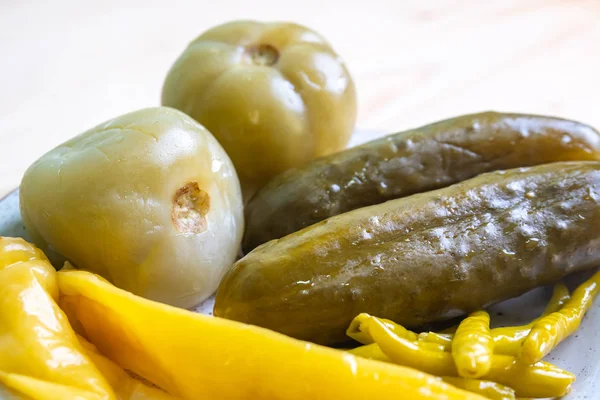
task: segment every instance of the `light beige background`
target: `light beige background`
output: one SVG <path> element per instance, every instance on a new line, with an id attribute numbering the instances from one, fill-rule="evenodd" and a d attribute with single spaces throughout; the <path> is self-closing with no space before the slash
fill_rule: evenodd
<path id="1" fill-rule="evenodd" d="M 395 1 L 307 0 L 290 2 L 273 0 L 113 1 L 48 1 L 0 0 L 0 196 L 17 186 L 26 167 L 43 153 L 74 135 L 117 115 L 148 106 L 158 105 L 162 82 L 169 67 L 191 39 L 210 26 L 233 19 L 290 20 L 305 24 L 324 34 L 345 59 L 355 78 L 359 95 L 359 128 L 377 132 L 400 130 L 458 114 L 490 109 L 551 114 L 582 120 L 600 128 L 600 0 L 527 0 L 485 1 L 479 0 Z"/>

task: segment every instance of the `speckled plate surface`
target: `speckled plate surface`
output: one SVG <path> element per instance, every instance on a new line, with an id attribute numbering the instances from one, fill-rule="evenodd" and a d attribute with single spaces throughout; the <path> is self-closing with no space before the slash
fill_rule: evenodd
<path id="1" fill-rule="evenodd" d="M 545 359 L 577 375 L 577 380 L 568 396 L 563 397 L 564 400 L 600 400 L 600 301 L 597 301 L 588 313 L 576 334 L 566 340 Z M 551 295 L 551 287 L 542 287 L 527 293 L 521 297 L 509 300 L 492 307 L 490 311 L 494 325 L 518 325 L 526 323 L 540 315 Z M 0 200 L 0 236 L 19 236 L 28 239 L 20 218 L 18 190 Z M 567 284 L 571 289 L 587 277 L 590 273 L 567 277 Z M 211 315 L 214 299 L 210 298 L 197 308 L 198 312 Z M 0 398 L 5 399 L 13 398 L 0 387 Z"/>

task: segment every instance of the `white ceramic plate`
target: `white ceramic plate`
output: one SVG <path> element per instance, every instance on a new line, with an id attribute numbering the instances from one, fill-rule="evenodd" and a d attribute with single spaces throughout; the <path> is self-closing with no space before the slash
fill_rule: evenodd
<path id="1" fill-rule="evenodd" d="M 564 400 L 600 400 L 600 301 L 597 301 L 588 313 L 576 334 L 566 340 L 545 359 L 577 375 L 577 380 L 568 396 L 563 397 Z M 492 307 L 490 313 L 495 325 L 520 325 L 528 322 L 540 315 L 551 295 L 551 287 L 542 287 L 534 290 L 518 298 L 509 300 Z M 19 236 L 28 239 L 20 217 L 18 191 L 15 191 L 0 201 L 0 236 Z M 567 278 L 567 284 L 571 289 L 591 274 L 587 273 Z M 214 299 L 210 298 L 196 310 L 211 316 Z M 13 397 L 0 387 L 0 399 L 12 399 Z"/>

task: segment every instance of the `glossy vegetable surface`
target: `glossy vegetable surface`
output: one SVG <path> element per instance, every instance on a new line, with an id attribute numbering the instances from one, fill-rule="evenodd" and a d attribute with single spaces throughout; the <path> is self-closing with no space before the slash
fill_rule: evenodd
<path id="1" fill-rule="evenodd" d="M 554 348 L 565 339 L 577 330 L 585 314 L 591 306 L 593 301 L 600 292 L 600 270 L 593 275 L 593 276 L 574 291 L 571 299 L 561 309 L 542 318 L 535 322 L 529 334 L 523 342 L 521 350 L 520 358 L 522 362 L 530 364 L 537 362 L 548 354 Z"/>
<path id="2" fill-rule="evenodd" d="M 455 388 L 430 375 L 408 368 L 362 359 L 345 352 L 303 342 L 263 329 L 199 314 L 147 300 L 117 288 L 98 276 L 88 272 L 68 269 L 57 272 L 38 249 L 22 240 L 0 237 L 0 386 L 0 390 L 9 387 L 16 398 L 39 400 L 105 400 L 246 399 L 250 400 L 353 399 L 375 398 L 395 400 L 400 393 L 406 400 L 483 400 L 483 398 Z"/>
<path id="3" fill-rule="evenodd" d="M 66 142 L 44 155 L 27 170 L 21 184 L 21 211 L 24 224 L 35 242 L 49 255 L 56 252 L 71 261 L 76 267 L 96 272 L 116 285 L 139 295 L 182 307 L 194 306 L 214 292 L 222 276 L 235 260 L 243 231 L 242 199 L 238 179 L 231 161 L 211 134 L 194 120 L 177 110 L 162 107 L 140 110 L 108 121 Z"/>
<path id="4" fill-rule="evenodd" d="M 541 317 L 543 317 L 558 311 L 570 300 L 571 296 L 568 287 L 562 282 L 554 284 L 551 298 L 545 308 L 543 313 Z"/>
<path id="5" fill-rule="evenodd" d="M 452 354 L 459 376 L 474 379 L 479 378 L 489 373 L 491 366 L 492 358 L 494 351 L 494 343 L 490 329 L 490 318 L 488 313 L 484 311 L 475 311 L 461 322 L 452 340 Z"/>
<path id="6" fill-rule="evenodd" d="M 132 374 L 126 371 L 117 364 L 101 354 L 92 344 L 82 337 L 78 335 L 79 343 L 84 350 L 85 355 L 90 359 L 114 390 L 119 400 L 183 400 L 179 397 L 175 397 L 168 394 L 161 389 L 152 384 L 132 376 Z M 463 385 L 458 386 L 463 388 Z"/>
<path id="7" fill-rule="evenodd" d="M 432 341 L 420 341 L 417 334 L 404 328 L 404 327 L 389 320 L 371 316 L 365 313 L 361 313 L 355 318 L 347 331 L 347 335 L 356 340 L 366 345 L 350 350 L 351 353 L 356 354 L 355 351 L 361 354 L 366 355 L 371 354 L 377 357 L 379 353 L 378 349 L 372 345 L 376 346 L 369 330 L 369 326 L 376 321 L 384 325 L 396 335 L 413 343 L 417 346 L 424 349 L 433 350 L 446 351 L 449 347 L 445 343 L 439 344 Z M 365 357 L 368 358 L 375 358 L 373 357 Z"/>
<path id="8" fill-rule="evenodd" d="M 57 304 L 59 295 L 56 272 L 47 259 L 36 247 L 19 238 L 6 238 L 0 236 L 0 383 L 31 399 L 47 400 L 62 399 L 117 400 L 117 398 L 108 383 L 82 349 L 66 317 Z"/>
<path id="9" fill-rule="evenodd" d="M 216 315 L 265 327 L 299 338 L 320 343 L 344 342 L 346 329 L 354 317 L 363 312 L 392 320 L 408 328 L 478 310 L 491 303 L 517 296 L 535 287 L 557 281 L 571 272 L 591 268 L 600 263 L 600 238 L 597 227 L 600 223 L 600 163 L 594 162 L 557 163 L 485 174 L 449 187 L 348 212 L 261 246 L 237 262 L 220 284 L 214 310 Z"/>
<path id="10" fill-rule="evenodd" d="M 516 356 L 520 354 L 522 343 L 529 334 L 534 324 L 541 318 L 554 312 L 559 311 L 562 307 L 570 298 L 570 294 L 568 289 L 564 283 L 559 283 L 554 285 L 552 296 L 541 317 L 526 325 L 507 327 L 501 327 L 492 329 L 492 336 L 494 340 L 494 352 L 497 354 L 504 354 Z"/>
<path id="11" fill-rule="evenodd" d="M 572 383 L 576 380 L 573 375 L 549 363 L 539 362 L 533 365 L 526 365 L 519 362 L 515 357 L 500 355 L 493 355 L 490 370 L 484 375 L 482 379 L 493 381 L 514 389 L 516 396 L 537 398 L 562 396 L 568 393 Z M 392 362 L 418 369 L 432 374 L 444 376 L 457 376 L 458 374 L 453 357 L 450 353 L 442 351 L 429 351 L 420 348 L 413 343 L 396 335 L 383 324 L 376 321 L 368 327 L 374 340 L 379 345 L 384 354 L 390 358 Z"/>
<path id="12" fill-rule="evenodd" d="M 58 272 L 58 285 L 61 292 L 60 304 L 74 326 L 83 331 L 100 352 L 126 369 L 156 384 L 171 394 L 185 399 L 286 400 L 376 399 L 385 400 L 397 400 L 399 396 L 407 400 L 483 400 L 483 397 L 454 388 L 435 377 L 413 369 L 356 357 L 346 352 L 292 339 L 268 330 L 179 309 L 147 300 L 118 289 L 90 273 L 81 271 Z"/>
<path id="13" fill-rule="evenodd" d="M 430 332 L 425 332 L 419 333 L 418 337 L 418 341 L 422 341 L 434 343 L 444 345 L 447 351 L 451 351 L 452 340 L 455 334 L 449 334 L 439 333 L 428 331 Z"/>
<path id="14" fill-rule="evenodd" d="M 455 386 L 481 395 L 491 400 L 515 400 L 515 395 L 514 391 L 509 387 L 494 382 L 488 381 L 471 379 L 456 377 L 443 377 L 444 381 Z"/>
<path id="15" fill-rule="evenodd" d="M 352 79 L 341 59 L 323 37 L 307 28 L 293 23 L 262 23 L 254 21 L 234 21 L 210 29 L 192 41 L 170 70 L 163 87 L 162 104 L 179 109 L 196 119 L 211 131 L 223 146 L 235 164 L 246 197 L 278 173 L 304 163 L 313 158 L 344 149 L 353 130 L 356 113 L 356 94 Z"/>
<path id="16" fill-rule="evenodd" d="M 600 160 L 600 134 L 589 126 L 576 122 L 551 117 L 487 112 L 462 116 L 391 135 L 330 156 L 318 159 L 276 177 L 249 202 L 246 209 L 246 229 L 243 246 L 246 252 L 267 241 L 279 238 L 330 217 L 355 209 L 414 194 L 447 186 L 485 172 L 559 161 L 584 160 Z"/>
<path id="17" fill-rule="evenodd" d="M 357 356 L 369 359 L 380 361 L 391 362 L 390 358 L 384 354 L 378 344 L 374 343 L 361 346 L 348 350 L 349 353 Z"/>
<path id="18" fill-rule="evenodd" d="M 541 318 L 561 309 L 564 304 L 571 298 L 567 287 L 562 282 L 554 285 L 552 296 L 545 309 L 541 317 L 527 324 L 519 326 L 510 326 L 494 328 L 490 331 L 494 344 L 493 352 L 496 354 L 519 356 L 522 343 L 529 334 L 534 324 Z M 418 335 L 418 342 L 424 341 L 443 346 L 446 351 L 451 350 L 454 334 L 430 332 L 423 332 Z M 362 337 L 370 337 L 362 332 L 361 331 Z M 364 322 L 362 325 L 368 325 Z"/>
<path id="19" fill-rule="evenodd" d="M 363 344 L 367 345 L 373 343 L 373 340 L 368 331 L 368 325 L 375 319 L 384 324 L 397 335 L 408 340 L 414 341 L 418 339 L 418 335 L 414 332 L 408 330 L 402 326 L 390 320 L 370 316 L 368 313 L 361 313 L 352 320 L 346 332 L 349 337 Z"/>

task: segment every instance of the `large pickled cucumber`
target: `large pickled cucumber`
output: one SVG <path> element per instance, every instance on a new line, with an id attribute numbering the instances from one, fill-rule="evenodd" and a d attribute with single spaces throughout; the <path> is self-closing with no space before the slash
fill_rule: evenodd
<path id="1" fill-rule="evenodd" d="M 252 199 L 246 209 L 246 231 L 242 247 L 246 252 L 269 240 L 279 238 L 330 217 L 358 208 L 413 194 L 444 187 L 486 172 L 559 161 L 600 160 L 600 134 L 589 126 L 576 122 L 551 117 L 487 112 L 455 118 L 389 136 L 312 162 L 284 173 L 275 178 Z"/>
<path id="2" fill-rule="evenodd" d="M 519 295 L 535 287 L 557 281 L 569 273 L 600 265 L 600 162 L 564 162 L 484 174 L 449 187 L 359 209 L 333 217 L 278 240 L 271 241 L 257 248 L 237 262 L 221 283 L 216 298 L 215 315 L 269 328 L 294 337 L 324 344 L 332 344 L 346 339 L 344 332 L 353 317 L 364 312 L 393 320 L 408 327 L 412 327 L 479 309 L 489 304 Z"/>

